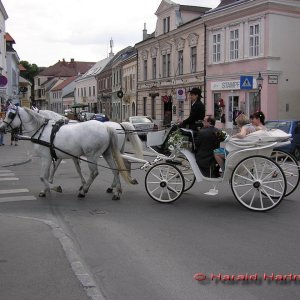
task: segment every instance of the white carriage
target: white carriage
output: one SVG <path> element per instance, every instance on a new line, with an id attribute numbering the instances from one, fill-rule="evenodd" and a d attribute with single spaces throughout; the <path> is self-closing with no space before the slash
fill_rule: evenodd
<path id="1" fill-rule="evenodd" d="M 146 166 L 145 188 L 150 197 L 158 202 L 169 203 L 179 199 L 183 192 L 191 188 L 195 181 L 200 182 L 206 181 L 211 183 L 212 187 L 207 194 L 212 195 L 217 195 L 218 191 L 217 187 L 222 183 L 226 182 L 230 184 L 233 194 L 240 204 L 249 209 L 255 211 L 266 211 L 272 209 L 278 205 L 285 196 L 290 194 L 295 190 L 299 183 L 300 178 L 298 162 L 290 154 L 280 151 L 274 151 L 275 147 L 282 143 L 289 143 L 290 135 L 278 130 L 272 131 L 258 131 L 249 135 L 243 139 L 236 139 L 232 138 L 226 141 L 226 148 L 229 153 L 226 158 L 225 170 L 223 176 L 216 178 L 204 177 L 196 162 L 195 156 L 192 150 L 184 147 L 181 143 L 175 146 L 170 156 L 165 156 L 161 154 L 157 153 L 157 158 L 153 163 Z M 156 146 L 161 145 L 167 136 L 167 131 L 149 132 L 147 140 L 147 146 L 154 151 Z"/>

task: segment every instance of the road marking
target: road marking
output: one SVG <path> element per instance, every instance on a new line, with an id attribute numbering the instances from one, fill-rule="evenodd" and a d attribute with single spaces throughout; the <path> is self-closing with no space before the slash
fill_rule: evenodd
<path id="1" fill-rule="evenodd" d="M 0 173 L 0 177 L 9 176 L 15 176 L 15 174 L 13 173 Z"/>
<path id="2" fill-rule="evenodd" d="M 12 189 L 10 190 L 0 190 L 0 195 L 3 194 L 19 193 L 23 193 L 28 192 L 30 191 L 27 189 Z"/>
<path id="3" fill-rule="evenodd" d="M 19 178 L 13 177 L 8 177 L 6 178 L 0 178 L 0 181 L 14 181 L 19 180 Z"/>
<path id="4" fill-rule="evenodd" d="M 12 202 L 17 201 L 32 200 L 37 200 L 36 197 L 32 196 L 16 196 L 14 197 L 6 197 L 0 198 L 0 203 L 3 202 Z"/>

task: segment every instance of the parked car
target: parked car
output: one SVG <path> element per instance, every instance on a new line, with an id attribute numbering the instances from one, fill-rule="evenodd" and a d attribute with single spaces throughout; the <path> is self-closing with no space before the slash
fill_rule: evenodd
<path id="1" fill-rule="evenodd" d="M 288 152 L 294 155 L 297 160 L 300 160 L 300 121 L 296 120 L 270 120 L 265 122 L 267 123 L 265 124 L 267 129 L 279 129 L 283 131 L 292 135 L 291 144 L 276 148 L 274 149 L 279 150 L 280 150 Z"/>
<path id="2" fill-rule="evenodd" d="M 78 120 L 82 122 L 87 121 L 92 119 L 95 114 L 87 111 L 80 111 L 78 114 Z"/>
<path id="3" fill-rule="evenodd" d="M 109 119 L 108 116 L 102 113 L 96 113 L 98 114 L 94 114 L 94 116 L 90 119 L 99 121 L 101 122 L 105 122 L 110 120 Z"/>
<path id="4" fill-rule="evenodd" d="M 140 137 L 146 137 L 148 132 L 153 130 L 157 130 L 157 126 L 150 117 L 146 116 L 131 116 L 133 117 L 129 117 L 129 122 L 132 123 L 137 133 Z"/>

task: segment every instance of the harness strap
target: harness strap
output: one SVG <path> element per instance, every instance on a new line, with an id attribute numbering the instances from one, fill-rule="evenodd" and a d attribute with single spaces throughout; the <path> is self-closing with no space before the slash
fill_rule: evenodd
<path id="1" fill-rule="evenodd" d="M 54 140 L 56 136 L 56 134 L 59 130 L 65 123 L 64 120 L 58 120 L 53 126 L 52 124 L 52 129 L 50 137 L 50 153 L 52 157 L 56 162 L 58 158 L 55 151 Z"/>

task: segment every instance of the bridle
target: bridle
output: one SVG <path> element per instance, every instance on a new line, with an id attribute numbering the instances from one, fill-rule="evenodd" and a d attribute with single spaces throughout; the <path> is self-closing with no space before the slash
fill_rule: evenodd
<path id="1" fill-rule="evenodd" d="M 7 118 L 11 120 L 8 122 L 4 120 L 3 121 L 7 126 L 9 128 L 12 130 L 14 129 L 11 125 L 17 115 L 19 118 L 21 123 L 20 126 L 22 130 L 23 124 L 23 123 L 20 115 L 18 109 L 18 107 L 15 108 L 9 108 L 7 117 L 9 117 Z"/>

